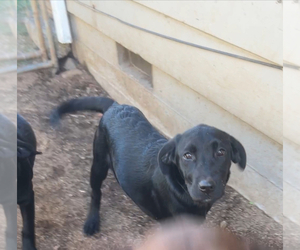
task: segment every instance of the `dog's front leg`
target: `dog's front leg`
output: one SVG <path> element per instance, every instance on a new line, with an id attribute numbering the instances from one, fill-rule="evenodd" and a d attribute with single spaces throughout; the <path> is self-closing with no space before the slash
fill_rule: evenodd
<path id="1" fill-rule="evenodd" d="M 32 191 L 29 202 L 25 204 L 21 204 L 20 207 L 21 212 L 23 221 L 22 240 L 22 249 L 25 250 L 36 250 L 35 243 L 35 228 L 34 224 L 35 218 L 35 213 L 34 196 L 34 192 Z"/>
<path id="2" fill-rule="evenodd" d="M 9 203 L 11 204 L 4 204 L 3 207 L 6 218 L 6 249 L 9 250 L 13 250 L 17 249 L 17 204 Z"/>

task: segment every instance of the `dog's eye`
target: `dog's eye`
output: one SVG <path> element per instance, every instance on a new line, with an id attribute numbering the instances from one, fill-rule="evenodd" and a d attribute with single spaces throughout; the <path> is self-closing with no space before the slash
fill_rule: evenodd
<path id="1" fill-rule="evenodd" d="M 216 154 L 218 156 L 224 156 L 225 154 L 225 150 L 223 149 L 219 149 Z"/>
<path id="2" fill-rule="evenodd" d="M 184 159 L 187 160 L 192 160 L 193 159 L 193 155 L 189 153 L 185 153 L 183 156 Z"/>

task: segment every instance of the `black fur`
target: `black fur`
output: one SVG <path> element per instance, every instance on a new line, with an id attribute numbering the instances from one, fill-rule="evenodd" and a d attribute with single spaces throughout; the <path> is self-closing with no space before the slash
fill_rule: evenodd
<path id="1" fill-rule="evenodd" d="M 98 111 L 104 113 L 95 135 L 93 152 L 94 156 L 90 179 L 92 190 L 90 210 L 84 228 L 85 234 L 91 235 L 98 231 L 100 222 L 99 213 L 101 197 L 101 185 L 107 175 L 108 169 L 112 170 L 120 185 L 130 198 L 146 213 L 153 218 L 160 220 L 180 214 L 189 214 L 198 215 L 204 218 L 214 202 L 222 196 L 230 174 L 231 160 L 239 165 L 242 170 L 246 165 L 246 154 L 242 145 L 234 138 L 221 130 L 205 125 L 199 125 L 169 140 L 164 137 L 150 124 L 141 111 L 134 107 L 126 105 L 120 105 L 108 98 L 94 97 L 85 97 L 87 98 L 74 99 L 64 103 L 54 111 L 51 119 L 52 123 L 57 123 L 59 118 L 64 114 L 70 112 L 89 110 Z M 184 155 L 191 158 L 187 160 Z"/>
<path id="2" fill-rule="evenodd" d="M 22 238 L 23 250 L 36 250 L 35 241 L 35 209 L 34 194 L 32 182 L 33 174 L 33 168 L 36 155 L 41 153 L 36 151 L 36 138 L 34 132 L 29 124 L 22 116 L 18 114 L 17 121 L 17 165 L 18 163 L 17 172 L 17 191 L 18 189 L 17 201 L 21 211 L 23 222 Z"/>
<path id="3" fill-rule="evenodd" d="M 34 164 L 35 155 L 40 153 L 36 151 L 36 141 L 34 133 L 28 122 L 21 116 L 17 114 L 17 130 L 13 123 L 1 115 L 0 120 L 1 125 L 0 130 L 0 142 L 1 146 L 0 155 L 1 161 L 0 190 L 4 193 L 1 193 L 0 201 L 3 206 L 7 220 L 6 241 L 7 249 L 17 249 L 16 240 L 17 224 L 16 217 L 17 213 L 16 206 L 16 198 L 21 211 L 23 221 L 22 240 L 22 250 L 36 250 L 35 244 L 34 221 L 34 194 L 32 185 L 33 171 L 32 169 Z M 17 186 L 14 181 L 17 175 Z M 6 196 L 5 200 L 2 196 Z"/>

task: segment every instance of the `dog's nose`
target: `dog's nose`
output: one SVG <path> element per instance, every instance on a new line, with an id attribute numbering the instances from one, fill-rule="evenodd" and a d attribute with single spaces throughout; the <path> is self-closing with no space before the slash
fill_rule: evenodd
<path id="1" fill-rule="evenodd" d="M 208 194 L 212 192 L 213 190 L 214 192 L 215 187 L 215 183 L 211 180 L 212 181 L 205 180 L 201 180 L 199 183 L 199 188 L 201 192 Z"/>

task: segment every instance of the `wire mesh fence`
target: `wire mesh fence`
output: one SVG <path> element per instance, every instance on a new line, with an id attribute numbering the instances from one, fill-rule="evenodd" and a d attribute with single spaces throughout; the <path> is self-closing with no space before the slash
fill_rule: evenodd
<path id="1" fill-rule="evenodd" d="M 56 66 L 56 62 L 55 49 L 53 43 L 52 33 L 49 25 L 49 21 L 45 3 L 45 1 L 29 0 L 5 0 L 1 5 L 0 11 L 1 15 L 0 52 L 0 73 L 3 73 L 16 70 L 19 72 L 23 72 L 41 68 Z"/>

